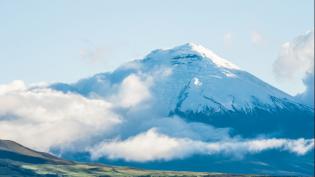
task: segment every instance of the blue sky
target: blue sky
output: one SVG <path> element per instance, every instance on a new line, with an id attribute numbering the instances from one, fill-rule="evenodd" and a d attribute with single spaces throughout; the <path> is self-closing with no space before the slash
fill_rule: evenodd
<path id="1" fill-rule="evenodd" d="M 0 1 L 0 68 L 1 72 L 0 85 L 18 79 L 31 83 L 45 81 L 51 82 L 55 81 L 72 82 L 99 72 L 110 71 L 127 61 L 134 59 L 141 58 L 153 49 L 160 48 L 169 48 L 187 42 L 199 43 L 269 83 L 289 93 L 294 94 L 303 90 L 303 85 L 301 81 L 276 79 L 272 70 L 273 62 L 277 59 L 281 45 L 308 30 L 313 29 L 314 23 L 314 2 L 310 0 L 240 0 L 236 1 L 226 0 L 208 0 L 180 1 L 171 0 L 149 1 L 142 0 L 128 1 L 117 0 L 113 1 L 98 0 L 88 1 L 71 0 L 39 1 L 11 1 Z"/>

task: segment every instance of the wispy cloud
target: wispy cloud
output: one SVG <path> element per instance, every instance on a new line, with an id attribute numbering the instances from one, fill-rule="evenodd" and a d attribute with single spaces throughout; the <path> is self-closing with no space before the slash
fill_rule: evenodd
<path id="1" fill-rule="evenodd" d="M 263 43 L 264 39 L 263 35 L 259 32 L 257 31 L 252 31 L 250 35 L 251 39 L 251 42 L 256 45 Z"/>
<path id="2" fill-rule="evenodd" d="M 228 47 L 232 44 L 233 36 L 231 32 L 226 32 L 223 37 L 224 46 L 227 47 Z"/>
<path id="3" fill-rule="evenodd" d="M 88 40 L 84 40 L 84 47 L 80 48 L 79 52 L 79 56 L 80 56 L 82 60 L 91 63 L 98 63 L 103 62 L 111 56 L 112 52 L 112 50 L 108 47 L 107 47 L 100 45 L 95 45 L 92 41 Z"/>
<path id="4" fill-rule="evenodd" d="M 106 55 L 108 52 L 106 48 L 102 48 L 100 47 L 98 48 L 81 48 L 80 51 L 80 57 L 84 60 L 88 62 L 96 63 L 100 61 L 105 59 Z"/>

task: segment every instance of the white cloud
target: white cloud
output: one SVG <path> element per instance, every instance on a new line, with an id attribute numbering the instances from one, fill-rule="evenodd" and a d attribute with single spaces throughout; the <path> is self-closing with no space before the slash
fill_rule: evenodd
<path id="1" fill-rule="evenodd" d="M 298 99 L 302 100 L 302 101 L 311 105 L 315 104 L 309 104 L 314 102 L 313 95 L 314 89 L 313 85 L 314 85 L 313 77 L 314 79 L 314 32 L 315 31 L 311 30 L 302 35 L 296 37 L 293 41 L 284 43 L 281 48 L 279 57 L 274 63 L 273 70 L 277 77 L 281 79 L 285 79 L 291 82 L 294 81 L 298 81 L 303 82 L 306 88 L 304 93 L 298 95 Z"/>
<path id="2" fill-rule="evenodd" d="M 45 88 L 39 88 L 27 89 L 24 83 L 20 81 L 16 81 L 11 84 L 0 86 L 0 138 L 13 140 L 33 148 L 47 152 L 50 148 L 66 146 L 77 141 L 88 138 L 99 133 L 104 133 L 121 122 L 120 117 L 111 111 L 112 106 L 109 102 L 98 100 L 88 99 L 78 95 L 72 94 L 66 94 Z"/>
<path id="3" fill-rule="evenodd" d="M 118 91 L 117 95 L 115 95 L 113 99 L 118 104 L 123 107 L 132 107 L 137 105 L 147 100 L 151 97 L 149 89 L 150 84 L 151 86 L 151 81 L 150 77 L 143 79 L 141 77 L 134 74 L 131 74 L 123 80 L 119 87 L 119 91 Z"/>
<path id="4" fill-rule="evenodd" d="M 301 102 L 306 104 L 312 107 L 314 107 L 314 73 L 308 73 L 303 80 L 303 82 L 306 87 L 305 91 L 303 93 L 296 95 L 297 100 L 301 101 Z"/>
<path id="5" fill-rule="evenodd" d="M 314 73 L 314 67 L 313 69 L 314 63 L 314 31 L 310 31 L 306 33 L 295 38 L 293 41 L 284 43 L 281 48 L 279 58 L 275 61 L 274 66 L 274 71 L 276 75 L 277 76 L 283 78 L 287 78 L 291 79 L 295 77 L 299 79 L 303 78 L 307 72 L 312 73 Z"/>
<path id="6" fill-rule="evenodd" d="M 257 32 L 258 31 L 255 31 L 251 32 L 251 42 L 254 44 L 261 44 L 264 40 L 264 39 L 261 33 Z"/>
<path id="7" fill-rule="evenodd" d="M 301 155 L 305 154 L 313 148 L 314 144 L 314 139 L 307 140 L 303 139 L 292 140 L 290 139 L 265 139 L 243 140 L 234 139 L 223 141 L 211 142 L 207 142 L 189 139 L 190 138 L 177 138 L 162 134 L 155 129 L 150 129 L 148 131 L 122 141 L 118 140 L 108 142 L 104 142 L 90 149 L 90 152 L 93 159 L 97 159 L 103 156 L 105 156 L 111 159 L 123 159 L 127 161 L 133 161 L 142 162 L 158 160 L 168 160 L 185 158 L 194 154 L 202 154 L 206 155 L 221 154 L 235 156 L 239 157 L 244 155 L 247 153 L 257 153 L 266 150 L 275 149 L 284 150 Z"/>
<path id="8" fill-rule="evenodd" d="M 141 76 L 141 74 L 132 74 L 124 79 L 120 84 L 113 86 L 111 97 L 104 99 L 87 98 L 77 94 L 71 93 L 64 93 L 47 88 L 46 85 L 33 85 L 29 87 L 22 81 L 15 81 L 6 85 L 0 85 L 0 139 L 8 139 L 13 140 L 35 149 L 47 152 L 54 148 L 62 150 L 72 148 L 79 144 L 83 146 L 74 149 L 84 148 L 94 143 L 94 136 L 100 139 L 105 138 L 110 138 L 113 128 L 123 123 L 128 124 L 127 117 L 120 109 L 135 107 L 151 98 L 149 88 L 152 83 L 151 77 Z"/>
<path id="9" fill-rule="evenodd" d="M 15 81 L 12 82 L 12 83 L 5 85 L 0 85 L 0 95 L 4 94 L 8 92 L 23 90 L 27 89 L 26 88 L 26 87 L 23 81 L 17 80 Z"/>
<path id="10" fill-rule="evenodd" d="M 160 133 L 168 135 L 174 137 L 186 138 L 203 141 L 214 141 L 221 140 L 230 139 L 230 134 L 229 134 L 231 130 L 228 128 L 216 128 L 208 124 L 197 122 L 187 122 L 182 118 L 176 116 L 174 117 L 166 117 L 162 118 L 154 115 L 151 110 L 148 114 L 143 117 L 141 121 L 141 125 L 137 124 L 137 127 L 141 127 L 141 131 L 140 129 L 139 132 L 145 131 L 153 127 Z"/>
<path id="11" fill-rule="evenodd" d="M 157 133 L 155 129 L 152 129 L 146 132 L 130 138 L 124 141 L 105 142 L 95 147 L 90 149 L 91 154 L 93 159 L 96 159 L 105 156 L 112 159 L 124 159 L 128 161 L 137 161 L 141 162 L 157 160 L 170 160 L 176 158 L 182 158 L 188 154 L 192 153 L 193 146 L 198 146 L 197 143 L 195 144 L 188 139 L 181 139 L 171 138 L 165 135 Z"/>

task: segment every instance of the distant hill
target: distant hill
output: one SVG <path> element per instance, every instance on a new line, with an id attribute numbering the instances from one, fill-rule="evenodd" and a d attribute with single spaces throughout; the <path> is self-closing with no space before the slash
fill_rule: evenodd
<path id="1" fill-rule="evenodd" d="M 35 151 L 17 143 L 13 141 L 7 140 L 0 140 L 0 159 L 6 159 L 20 162 L 36 164 L 41 164 L 45 163 L 50 164 L 60 164 L 64 165 L 69 164 L 73 164 L 73 162 L 64 160 L 60 158 L 54 156 L 47 153 Z"/>

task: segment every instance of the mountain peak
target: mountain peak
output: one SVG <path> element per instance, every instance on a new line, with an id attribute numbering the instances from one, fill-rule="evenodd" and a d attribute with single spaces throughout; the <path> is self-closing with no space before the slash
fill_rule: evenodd
<path id="1" fill-rule="evenodd" d="M 173 48 L 167 49 L 161 49 L 155 50 L 148 55 L 147 58 L 155 58 L 159 59 L 164 58 L 175 58 L 173 57 L 181 58 L 185 58 L 186 55 L 189 55 L 191 58 L 191 55 L 196 55 L 201 57 L 204 59 L 209 60 L 218 67 L 239 70 L 240 68 L 234 64 L 223 58 L 218 55 L 212 51 L 206 48 L 199 44 L 198 44 L 190 42 L 182 45 L 177 46 Z"/>
<path id="2" fill-rule="evenodd" d="M 198 47 L 199 46 L 203 47 L 199 44 L 198 44 L 191 42 L 190 42 L 180 45 L 177 46 L 172 49 L 181 49 L 192 50 Z"/>

